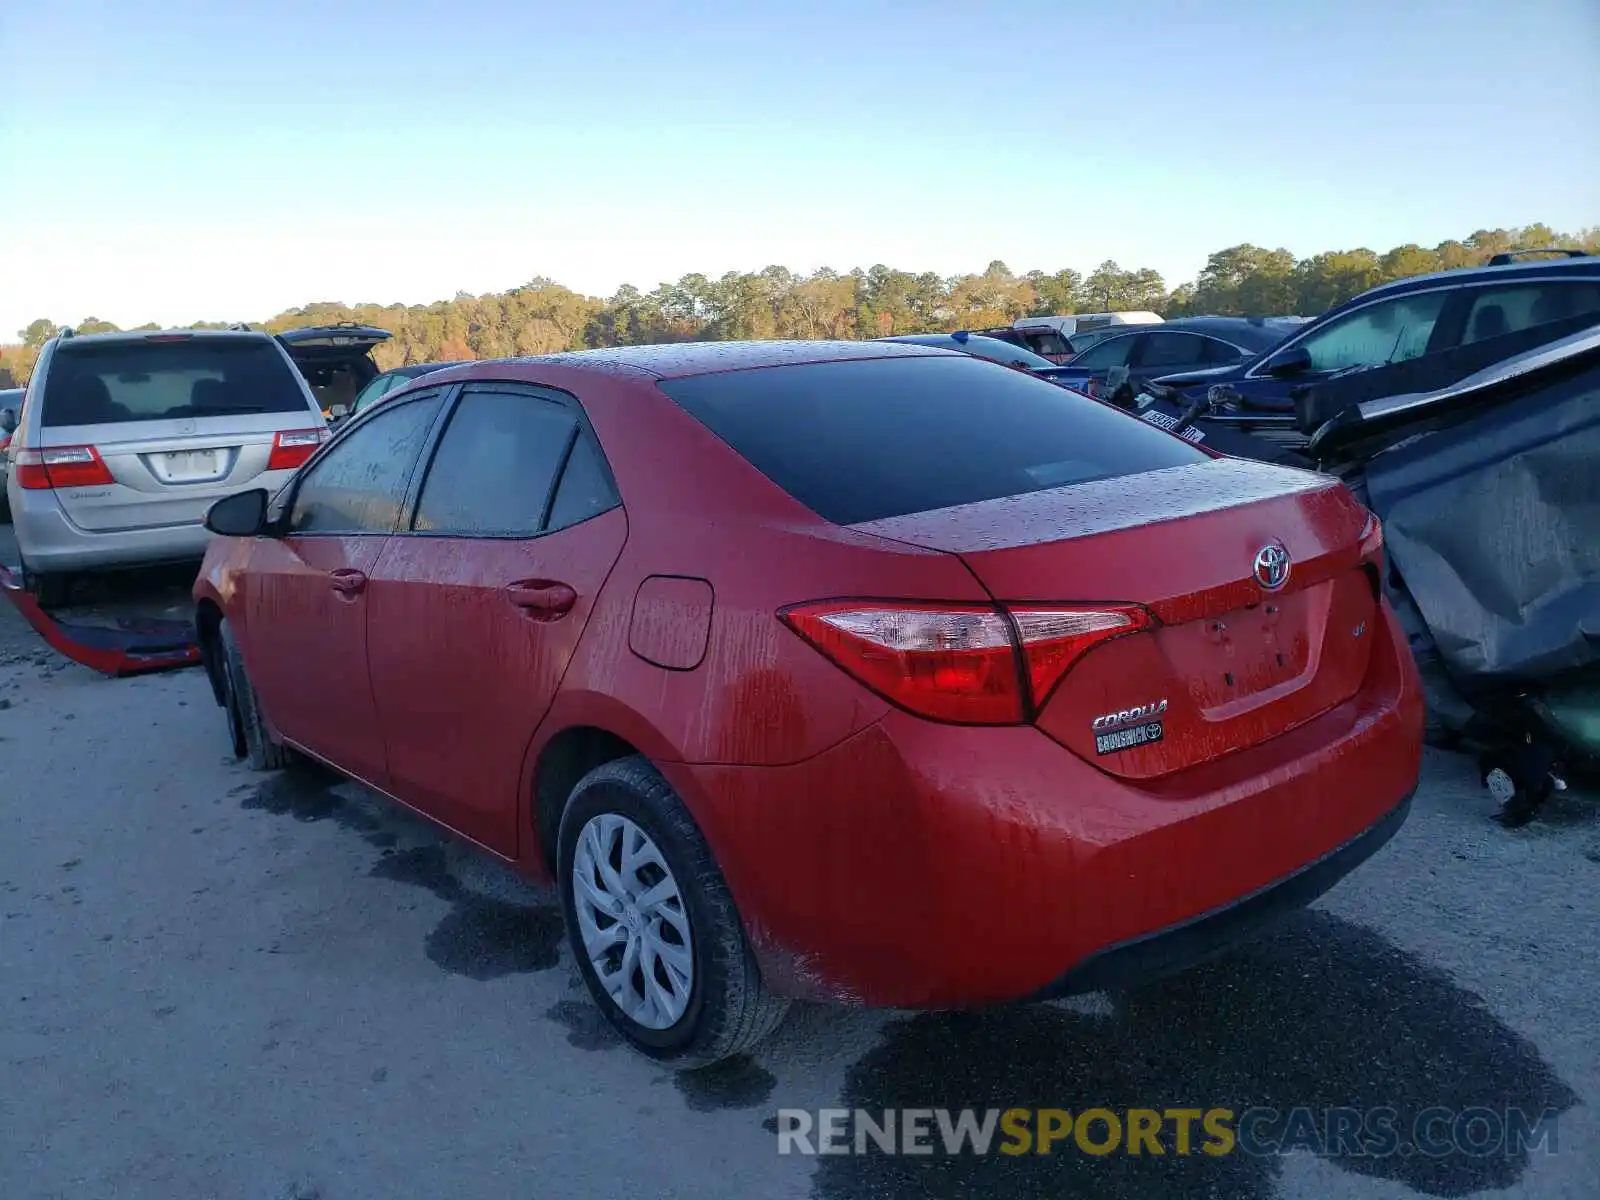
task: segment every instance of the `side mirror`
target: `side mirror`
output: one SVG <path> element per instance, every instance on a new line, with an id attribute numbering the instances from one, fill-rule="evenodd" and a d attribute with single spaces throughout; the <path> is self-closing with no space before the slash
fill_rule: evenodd
<path id="1" fill-rule="evenodd" d="M 1304 373 L 1312 369 L 1312 362 L 1309 352 L 1302 346 L 1296 346 L 1282 351 L 1270 357 L 1265 365 L 1265 373 L 1277 377 L 1291 376 Z"/>
<path id="2" fill-rule="evenodd" d="M 331 420 L 337 420 L 342 419 L 349 414 L 349 407 L 342 404 L 335 404 L 330 408 L 329 413 Z"/>
<path id="3" fill-rule="evenodd" d="M 10 408 L 0 409 L 0 433 L 10 434 L 15 432 L 18 426 L 18 418 L 16 410 Z"/>
<path id="4" fill-rule="evenodd" d="M 205 528 L 215 534 L 232 537 L 253 537 L 265 532 L 267 525 L 266 516 L 270 497 L 267 489 L 257 488 L 231 495 L 215 502 L 208 511 L 204 521 Z"/>

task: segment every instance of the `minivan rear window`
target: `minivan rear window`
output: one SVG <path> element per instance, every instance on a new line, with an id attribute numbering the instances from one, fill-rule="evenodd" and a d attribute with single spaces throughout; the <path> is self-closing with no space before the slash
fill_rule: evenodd
<path id="1" fill-rule="evenodd" d="M 178 341 L 123 340 L 101 343 L 58 343 L 45 380 L 40 420 L 43 426 L 74 426 L 271 413 L 309 413 L 309 406 L 294 369 L 272 341 L 263 337 L 199 337 Z"/>
<path id="2" fill-rule="evenodd" d="M 844 525 L 1206 461 L 1206 454 L 1149 424 L 1026 373 L 967 356 L 939 355 L 777 366 L 660 381 L 662 390 L 786 492 L 828 521 Z"/>

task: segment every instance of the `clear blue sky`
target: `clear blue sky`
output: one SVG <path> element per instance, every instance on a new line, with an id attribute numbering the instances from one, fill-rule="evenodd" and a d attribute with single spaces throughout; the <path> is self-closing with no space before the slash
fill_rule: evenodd
<path id="1" fill-rule="evenodd" d="M 1150 265 L 1173 283 L 1194 277 L 1210 251 L 1247 240 L 1296 252 L 1438 240 L 1540 219 L 1562 230 L 1600 223 L 1600 0 L 1264 0 L 959 3 L 882 0 L 728 3 L 387 0 L 374 4 L 168 0 L 0 0 L 0 237 L 0 341 L 30 318 L 141 320 L 258 319 L 309 300 L 417 302 L 506 288 L 540 274 L 600 296 L 629 281 L 646 290 L 686 272 L 889 265 L 954 274 L 1001 259 L 1014 269 Z"/>

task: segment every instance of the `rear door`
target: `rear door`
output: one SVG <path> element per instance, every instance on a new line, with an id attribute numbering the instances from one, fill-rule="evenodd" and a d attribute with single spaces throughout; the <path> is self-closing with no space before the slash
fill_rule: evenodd
<path id="1" fill-rule="evenodd" d="M 390 786 L 396 796 L 502 855 L 517 854 L 520 783 L 525 752 L 564 675 L 597 594 L 623 546 L 627 525 L 602 454 L 575 400 L 563 393 L 511 383 L 467 384 L 448 419 L 417 490 L 410 529 L 390 538 L 370 576 L 368 641 L 371 678 L 387 746 Z"/>
<path id="2" fill-rule="evenodd" d="M 246 577 L 245 658 L 270 722 L 281 734 L 349 772 L 379 786 L 387 786 L 387 761 L 367 667 L 368 583 L 385 542 L 398 525 L 414 469 L 440 413 L 443 389 L 431 389 L 384 407 L 346 430 L 291 486 L 281 536 L 257 539 Z"/>
<path id="3" fill-rule="evenodd" d="M 37 448 L 90 452 L 103 462 L 110 482 L 57 489 L 55 494 L 67 514 L 78 527 L 95 532 L 149 529 L 200 522 L 215 499 L 251 487 L 271 465 L 276 435 L 291 431 L 317 436 L 325 428 L 287 358 L 271 340 L 259 335 L 154 334 L 142 339 L 68 340 L 56 343 L 39 401 Z"/>

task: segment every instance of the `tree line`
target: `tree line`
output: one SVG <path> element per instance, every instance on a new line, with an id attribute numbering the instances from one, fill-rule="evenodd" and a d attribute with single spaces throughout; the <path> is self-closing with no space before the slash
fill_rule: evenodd
<path id="1" fill-rule="evenodd" d="M 1169 318 L 1190 315 L 1315 315 L 1378 284 L 1415 274 L 1478 265 L 1500 252 L 1562 245 L 1600 253 L 1600 226 L 1565 235 L 1536 223 L 1522 228 L 1486 230 L 1430 248 L 1409 244 L 1380 253 L 1367 249 L 1330 251 L 1299 260 L 1290 251 L 1243 244 L 1212 253 L 1198 277 L 1169 291 L 1159 272 L 1146 268 L 1130 271 L 1109 260 L 1086 275 L 1073 269 L 1017 274 L 997 260 L 980 273 L 947 277 L 878 265 L 843 274 L 825 269 L 804 276 L 775 265 L 753 273 L 729 272 L 715 279 L 694 273 L 645 293 L 628 284 L 606 299 L 585 296 L 542 276 L 509 291 L 410 306 L 319 302 L 250 325 L 273 333 L 296 327 L 349 321 L 377 326 L 394 334 L 374 354 L 383 369 L 408 363 L 525 355 L 616 345 L 696 340 L 799 338 L 867 339 L 886 335 L 1006 326 L 1020 316 L 1127 310 L 1154 310 Z M 9 370 L 17 386 L 24 383 L 40 348 L 58 329 L 49 319 L 38 319 L 17 333 L 22 344 L 0 348 L 0 371 Z M 91 317 L 73 327 L 80 333 L 117 330 L 110 322 Z M 200 321 L 193 328 L 224 328 L 229 322 Z"/>

